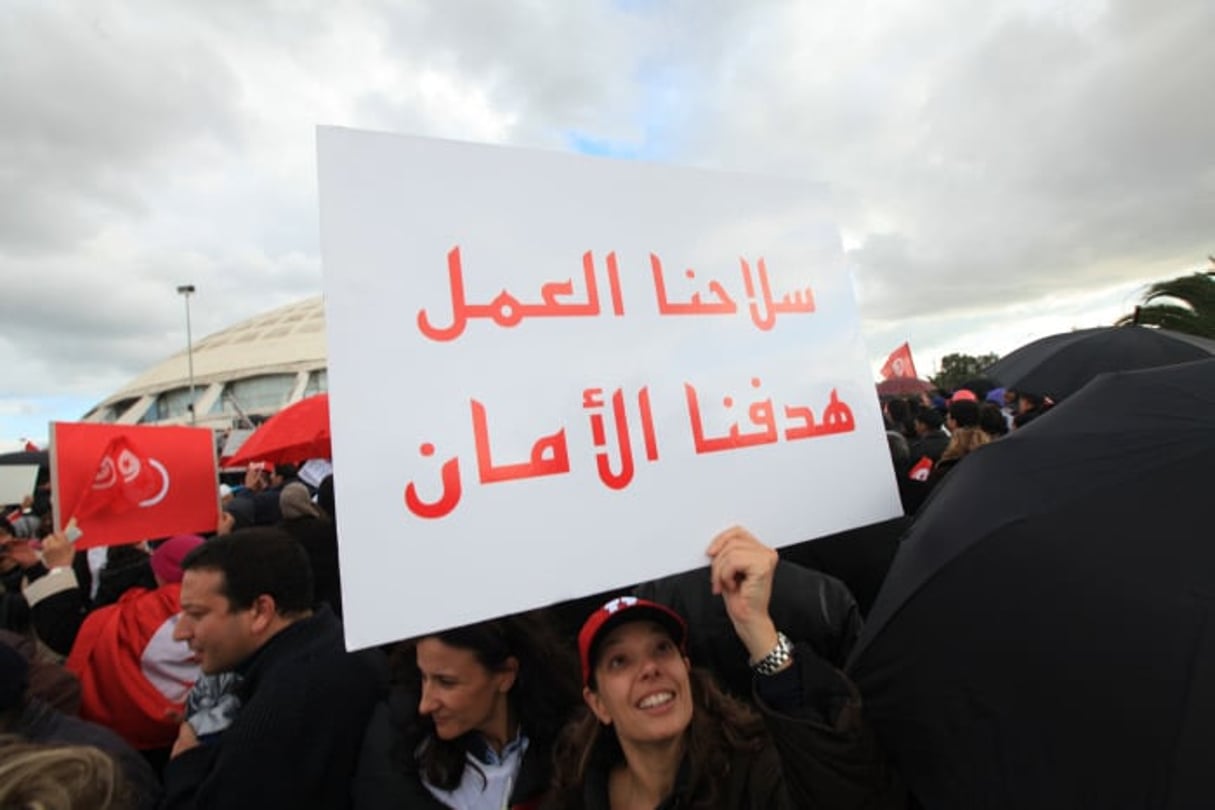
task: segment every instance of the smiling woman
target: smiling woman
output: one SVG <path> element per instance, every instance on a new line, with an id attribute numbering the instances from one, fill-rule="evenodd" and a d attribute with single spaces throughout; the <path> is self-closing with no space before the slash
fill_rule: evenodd
<path id="1" fill-rule="evenodd" d="M 575 667 L 571 657 L 557 642 L 540 615 L 534 614 L 481 623 L 428 636 L 402 646 L 394 657 L 399 684 L 388 701 L 380 706 L 367 730 L 354 792 L 356 810 L 376 808 L 455 808 L 459 810 L 535 807 L 550 784 L 552 747 L 560 729 L 577 702 Z"/>
<path id="2" fill-rule="evenodd" d="M 682 617 L 663 605 L 629 596 L 612 600 L 589 616 L 579 635 L 586 712 L 570 724 L 557 748 L 556 788 L 547 808 L 622 810 L 629 808 L 680 808 L 771 810 L 901 807 L 901 796 L 860 716 L 859 696 L 847 679 L 805 646 L 794 647 L 775 627 L 767 610 L 777 554 L 739 527 L 718 535 L 710 546 L 712 588 L 722 596 L 736 633 L 750 653 L 758 711 L 723 693 L 706 671 L 693 669 L 687 655 L 687 625 Z"/>

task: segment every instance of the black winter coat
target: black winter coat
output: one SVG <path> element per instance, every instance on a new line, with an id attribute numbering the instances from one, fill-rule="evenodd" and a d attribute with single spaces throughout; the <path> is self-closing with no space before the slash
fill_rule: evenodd
<path id="1" fill-rule="evenodd" d="M 861 631 L 862 623 L 857 603 L 846 586 L 833 577 L 786 560 L 780 560 L 774 573 L 769 612 L 775 624 L 791 638 L 808 645 L 819 656 L 835 667 L 842 669 Z M 637 596 L 669 606 L 686 619 L 689 627 L 688 650 L 693 664 L 713 671 L 720 685 L 735 696 L 749 701 L 753 686 L 746 648 L 735 633 L 721 597 L 711 592 L 707 567 L 645 583 L 634 589 Z"/>
<path id="2" fill-rule="evenodd" d="M 360 744 L 373 709 L 386 692 L 387 665 L 380 651 L 345 652 L 341 624 L 327 607 L 281 630 L 239 669 L 244 679 L 238 688 L 243 708 L 215 743 L 197 746 L 169 761 L 164 774 L 166 799 L 162 807 L 226 810 L 285 808 L 296 810 L 341 810 L 351 806 L 350 789 Z"/>
<path id="3" fill-rule="evenodd" d="M 420 721 L 417 714 L 418 696 L 412 689 L 397 687 L 388 698 L 377 706 L 367 729 L 353 786 L 354 810 L 445 810 L 446 806 L 432 795 L 422 782 L 413 757 L 405 750 L 408 746 L 406 730 Z M 551 774 L 552 740 L 530 739 L 511 792 L 511 807 L 521 806 L 541 799 L 549 786 Z"/>

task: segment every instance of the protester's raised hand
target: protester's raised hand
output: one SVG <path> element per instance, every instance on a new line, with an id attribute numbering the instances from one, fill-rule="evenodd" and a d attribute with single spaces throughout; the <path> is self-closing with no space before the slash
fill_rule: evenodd
<path id="1" fill-rule="evenodd" d="M 764 545 L 744 528 L 735 526 L 717 535 L 706 551 L 711 560 L 710 576 L 713 592 L 722 596 L 728 614 L 740 639 L 753 659 L 761 658 L 773 649 L 777 642 L 777 632 L 768 611 L 774 574 L 778 556 L 774 550 Z"/>
<path id="2" fill-rule="evenodd" d="M 75 547 L 63 533 L 54 533 L 43 539 L 43 562 L 49 568 L 68 566 L 72 564 L 75 553 Z"/>
<path id="3" fill-rule="evenodd" d="M 246 470 L 244 482 L 245 487 L 254 492 L 261 492 L 265 487 L 265 481 L 262 474 L 262 470 L 260 466 L 255 464 L 250 464 Z"/>

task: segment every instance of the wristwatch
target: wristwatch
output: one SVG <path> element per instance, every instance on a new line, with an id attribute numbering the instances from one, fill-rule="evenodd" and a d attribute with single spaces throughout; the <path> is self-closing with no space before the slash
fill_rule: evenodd
<path id="1" fill-rule="evenodd" d="M 763 657 L 751 664 L 753 671 L 760 675 L 772 675 L 778 672 L 791 660 L 793 652 L 793 646 L 790 640 L 783 633 L 777 632 L 777 645 Z"/>

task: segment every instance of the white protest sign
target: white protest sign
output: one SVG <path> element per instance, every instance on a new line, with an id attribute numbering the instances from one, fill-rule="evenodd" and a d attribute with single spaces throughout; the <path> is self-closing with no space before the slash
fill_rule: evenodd
<path id="1" fill-rule="evenodd" d="M 770 545 L 790 544 L 901 514 L 889 454 L 848 275 L 822 189 L 805 183 L 322 127 L 318 132 L 321 228 L 328 337 L 331 420 L 347 644 L 352 650 L 634 583 L 707 564 L 703 551 L 716 532 L 741 523 Z"/>
<path id="2" fill-rule="evenodd" d="M 25 497 L 31 497 L 34 493 L 39 466 L 35 465 L 16 465 L 0 466 L 0 504 L 21 504 Z"/>

